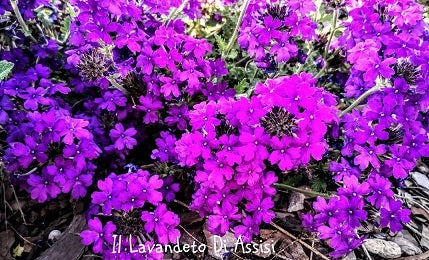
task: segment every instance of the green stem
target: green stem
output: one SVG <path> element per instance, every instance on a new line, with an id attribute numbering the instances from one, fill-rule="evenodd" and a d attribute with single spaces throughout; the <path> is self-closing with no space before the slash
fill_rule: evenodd
<path id="1" fill-rule="evenodd" d="M 121 85 L 112 77 L 109 77 L 107 78 L 112 85 L 116 88 L 121 91 L 126 95 L 127 95 L 130 93 Z"/>
<path id="2" fill-rule="evenodd" d="M 178 13 L 182 12 L 189 0 L 184 0 L 180 6 L 171 13 L 170 14 L 166 21 L 164 23 L 165 26 L 169 26 L 168 25 L 171 21 L 175 19 Z"/>
<path id="3" fill-rule="evenodd" d="M 348 107 L 339 114 L 339 117 L 341 117 L 350 111 L 357 106 L 365 99 L 372 94 L 382 89 L 382 87 L 381 85 L 377 85 L 368 90 L 359 97 Z"/>
<path id="4" fill-rule="evenodd" d="M 244 4 L 241 11 L 235 28 L 232 36 L 230 40 L 227 45 L 227 46 L 222 54 L 222 57 L 225 58 L 228 54 L 230 50 L 234 44 L 238 36 L 238 32 L 240 28 L 241 24 L 247 9 L 250 2 L 250 0 L 245 0 Z"/>
<path id="5" fill-rule="evenodd" d="M 332 30 L 329 36 L 327 44 L 324 55 L 325 58 L 325 60 L 329 51 L 331 42 L 335 33 L 337 24 L 338 16 L 338 10 L 336 9 L 334 9 L 333 18 L 332 26 Z"/>
<path id="6" fill-rule="evenodd" d="M 332 196 L 332 195 L 325 193 L 316 192 L 311 190 L 306 190 L 294 187 L 289 185 L 278 183 L 273 183 L 274 187 L 279 188 L 281 188 L 293 191 L 307 195 L 314 197 L 320 196 L 326 198 L 331 198 Z"/>
<path id="7" fill-rule="evenodd" d="M 325 66 L 315 75 L 315 78 L 318 78 L 322 76 L 326 70 L 328 66 L 327 62 L 325 62 Z"/>
<path id="8" fill-rule="evenodd" d="M 14 13 L 16 17 L 19 24 L 20 24 L 21 28 L 24 33 L 24 35 L 29 37 L 30 39 L 36 43 L 37 43 L 37 41 L 32 35 L 20 12 L 18 6 L 17 1 L 15 0 L 10 0 L 10 3 L 12 7 Z"/>

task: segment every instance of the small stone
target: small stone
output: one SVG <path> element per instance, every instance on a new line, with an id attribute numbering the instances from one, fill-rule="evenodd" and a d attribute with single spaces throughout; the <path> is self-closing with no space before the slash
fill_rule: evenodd
<path id="1" fill-rule="evenodd" d="M 364 244 L 367 250 L 372 253 L 378 255 L 383 258 L 390 259 L 397 258 L 401 256 L 401 249 L 399 245 L 394 242 L 378 239 L 367 239 Z"/>
<path id="2" fill-rule="evenodd" d="M 301 193 L 295 192 L 291 192 L 290 195 L 289 199 L 289 203 L 287 211 L 290 212 L 295 212 L 304 209 L 304 203 L 305 195 Z"/>
<path id="3" fill-rule="evenodd" d="M 50 240 L 54 242 L 55 241 L 58 239 L 62 232 L 58 230 L 53 230 L 49 233 L 48 238 L 48 240 Z"/>

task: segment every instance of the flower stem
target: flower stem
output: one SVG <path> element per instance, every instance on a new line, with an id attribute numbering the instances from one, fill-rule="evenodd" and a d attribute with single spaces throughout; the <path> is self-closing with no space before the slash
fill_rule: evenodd
<path id="1" fill-rule="evenodd" d="M 289 185 L 278 183 L 274 183 L 273 186 L 277 188 L 285 189 L 293 191 L 307 195 L 314 197 L 320 196 L 326 198 L 331 198 L 332 196 L 332 195 L 325 193 L 316 192 L 311 190 L 307 190 L 294 187 Z"/>
<path id="2" fill-rule="evenodd" d="M 227 54 L 228 56 L 228 54 L 235 42 L 238 36 L 238 32 L 240 28 L 241 24 L 245 14 L 250 2 L 250 0 L 245 0 L 244 4 L 241 11 L 235 28 L 233 34 L 228 43 L 225 49 L 222 54 L 222 56 L 224 59 Z"/>
<path id="3" fill-rule="evenodd" d="M 10 0 L 10 3 L 12 7 L 14 13 L 16 17 L 18 22 L 20 25 L 25 36 L 27 36 L 33 41 L 36 43 L 37 43 L 37 41 L 32 35 L 20 12 L 16 0 Z"/>
<path id="4" fill-rule="evenodd" d="M 177 14 L 183 11 L 183 10 L 187 4 L 189 0 L 184 0 L 181 5 L 177 8 L 172 11 L 174 12 L 172 12 L 164 23 L 165 26 L 168 26 L 169 23 L 176 18 Z"/>
<path id="5" fill-rule="evenodd" d="M 329 51 L 331 42 L 335 33 L 337 24 L 338 16 L 338 10 L 336 9 L 334 9 L 333 15 L 332 28 L 331 32 L 329 36 L 325 51 L 324 55 L 325 59 Z"/>
<path id="6" fill-rule="evenodd" d="M 126 95 L 127 95 L 130 93 L 121 85 L 112 77 L 107 77 L 107 78 L 112 85 L 116 88 L 121 91 Z"/>
<path id="7" fill-rule="evenodd" d="M 377 84 L 375 86 L 368 90 L 359 97 L 348 107 L 339 114 L 339 117 L 341 117 L 350 111 L 357 106 L 365 99 L 372 94 L 380 90 L 381 90 L 382 86 Z"/>

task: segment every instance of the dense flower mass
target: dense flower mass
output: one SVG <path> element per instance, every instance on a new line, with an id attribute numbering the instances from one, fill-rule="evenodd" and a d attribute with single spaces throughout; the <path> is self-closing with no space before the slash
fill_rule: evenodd
<path id="1" fill-rule="evenodd" d="M 173 243 L 180 237 L 180 233 L 177 227 L 180 222 L 179 217 L 175 214 L 167 209 L 165 202 L 169 201 L 174 197 L 174 193 L 177 189 L 171 193 L 165 191 L 171 184 L 171 180 L 166 179 L 164 180 L 157 175 L 152 175 L 147 171 L 139 169 L 135 172 L 129 171 L 128 173 L 117 175 L 113 173 L 103 180 L 99 180 L 97 184 L 98 190 L 92 193 L 91 218 L 88 223 L 88 229 L 83 231 L 81 234 L 83 244 L 88 245 L 93 244 L 93 251 L 107 257 L 112 253 L 112 248 L 115 248 L 115 250 L 122 259 L 131 257 L 134 253 L 128 251 L 131 243 L 136 248 L 138 248 L 141 240 L 164 244 Z M 115 235 L 120 235 L 127 242 L 117 246 Z M 158 259 L 162 259 L 163 253 L 154 251 L 152 257 Z M 96 215 L 103 214 L 103 222 Z"/>
<path id="2" fill-rule="evenodd" d="M 269 2 L 257 0 L 251 0 L 241 27 L 238 42 L 241 48 L 246 49 L 250 56 L 253 57 L 259 68 L 264 68 L 277 69 L 277 64 L 287 62 L 293 58 L 297 58 L 299 47 L 296 41 L 308 41 L 317 38 L 316 33 L 317 24 L 309 17 L 310 13 L 316 11 L 316 7 L 312 0 L 296 1 L 271 1 Z"/>
<path id="3" fill-rule="evenodd" d="M 222 99 L 217 102 L 211 101 L 196 105 L 189 115 L 192 132 L 183 135 L 176 145 L 177 157 L 182 165 L 196 167 L 195 179 L 198 189 L 194 196 L 191 208 L 196 210 L 203 216 L 209 216 L 210 223 L 209 230 L 216 234 L 224 235 L 228 229 L 234 227 L 237 235 L 242 235 L 247 241 L 251 240 L 253 234 L 242 233 L 240 223 L 247 215 L 256 231 L 261 223 L 270 223 L 275 216 L 272 211 L 274 190 L 271 186 L 277 179 L 273 171 L 266 171 L 272 167 L 284 171 L 306 166 L 312 159 L 320 161 L 328 148 L 324 136 L 327 131 L 327 125 L 337 120 L 336 100 L 332 95 L 315 87 L 316 80 L 309 74 L 303 74 L 269 80 L 256 86 L 255 93 L 251 98 L 229 99 Z"/>
<path id="4" fill-rule="evenodd" d="M 279 214 L 274 210 L 285 208 L 285 198 L 276 191 L 284 186 L 308 195 L 309 191 L 288 185 L 299 183 L 327 193 L 305 203 L 305 213 L 298 212 L 304 227 L 333 249 L 329 256 L 340 258 L 358 248 L 371 233 L 361 231 L 369 223 L 386 232 L 399 232 L 411 219 L 411 212 L 395 193 L 419 162 L 429 156 L 429 77 L 429 28 L 424 19 L 422 6 L 413 0 L 385 1 L 381 0 L 349 1 L 231 1 L 180 0 L 157 1 L 120 0 L 114 1 L 87 0 L 81 1 L 12 0 L 0 2 L 0 167 L 10 183 L 28 192 L 30 197 L 40 203 L 69 198 L 86 202 L 87 228 L 81 233 L 82 243 L 107 259 L 164 259 L 160 251 L 128 252 L 129 245 L 149 247 L 179 243 L 180 211 L 175 204 L 198 213 L 207 224 L 203 226 L 212 234 L 221 235 L 231 232 L 245 242 L 252 242 Z"/>

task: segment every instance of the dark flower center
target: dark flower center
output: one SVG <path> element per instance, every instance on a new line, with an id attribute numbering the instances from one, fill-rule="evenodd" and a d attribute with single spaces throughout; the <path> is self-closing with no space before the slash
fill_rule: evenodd
<path id="1" fill-rule="evenodd" d="M 81 76 L 89 81 L 95 81 L 104 76 L 108 70 L 110 66 L 109 66 L 105 56 L 101 53 L 94 49 L 87 52 L 81 56 L 80 62 L 77 67 L 78 67 Z"/>
<path id="2" fill-rule="evenodd" d="M 285 108 L 281 107 L 276 107 L 271 108 L 273 109 L 262 118 L 260 120 L 261 125 L 265 128 L 266 132 L 272 135 L 276 135 L 280 137 L 285 136 L 283 135 L 293 136 L 297 128 L 297 123 L 294 115 L 288 112 Z"/>
<path id="3" fill-rule="evenodd" d="M 417 79 L 420 74 L 420 70 L 419 68 L 408 61 L 404 60 L 402 60 L 397 63 L 395 67 L 396 76 L 404 78 L 404 79 L 407 83 L 411 85 L 415 85 Z"/>

